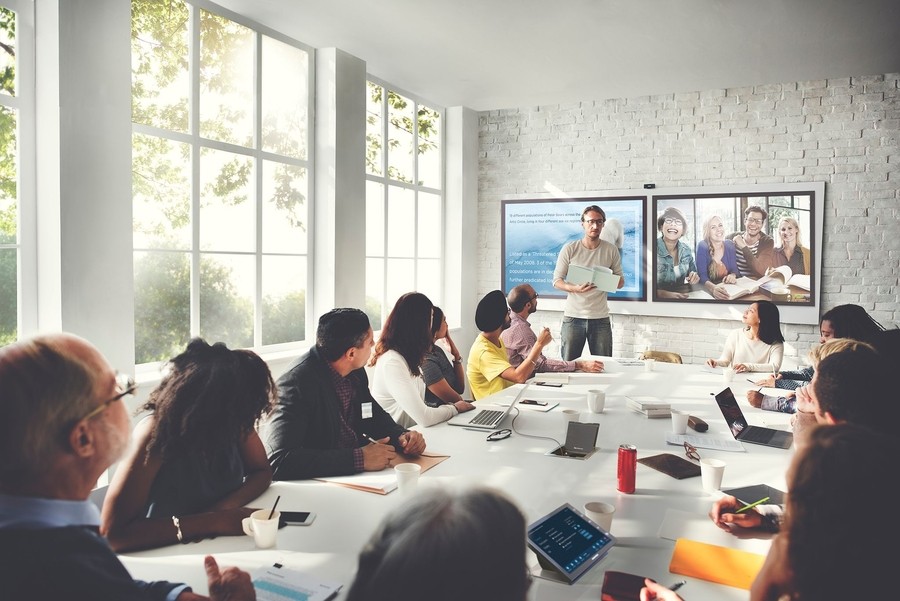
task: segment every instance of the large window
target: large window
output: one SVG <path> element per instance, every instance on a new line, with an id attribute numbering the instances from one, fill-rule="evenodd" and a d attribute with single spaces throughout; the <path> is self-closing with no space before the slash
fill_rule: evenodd
<path id="1" fill-rule="evenodd" d="M 444 217 L 443 186 L 442 111 L 427 106 L 408 95 L 400 93 L 379 82 L 369 81 L 367 87 L 366 188 L 366 309 L 375 330 L 380 329 L 384 319 L 398 297 L 408 291 L 424 292 L 435 304 L 441 304 L 443 296 L 443 269 L 442 265 Z"/>
<path id="2" fill-rule="evenodd" d="M 24 228 L 28 202 L 33 202 L 33 188 L 25 178 L 22 156 L 24 139 L 31 135 L 33 124 L 33 97 L 29 82 L 33 64 L 29 36 L 23 34 L 32 31 L 30 22 L 23 21 L 23 14 L 19 12 L 15 0 L 0 5 L 0 346 L 15 341 L 23 332 L 24 308 L 36 303 L 23 303 L 23 295 L 28 287 L 23 284 L 31 270 L 26 269 L 24 263 L 26 245 L 34 243 L 34 237 Z"/>
<path id="3" fill-rule="evenodd" d="M 216 14 L 184 0 L 132 0 L 133 186 L 136 363 L 163 361 L 181 351 L 190 337 L 197 335 L 235 347 L 259 347 L 300 342 L 306 339 L 311 174 L 312 51 L 303 45 L 241 20 Z"/>

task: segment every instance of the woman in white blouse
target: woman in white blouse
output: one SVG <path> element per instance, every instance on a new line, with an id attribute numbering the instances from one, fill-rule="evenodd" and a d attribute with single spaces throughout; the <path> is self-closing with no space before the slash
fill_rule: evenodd
<path id="1" fill-rule="evenodd" d="M 420 366 L 433 341 L 431 330 L 433 304 L 424 294 L 414 292 L 401 295 L 386 320 L 370 363 L 374 370 L 371 386 L 372 395 L 385 411 L 389 413 L 399 425 L 407 428 L 417 424 L 426 427 L 448 420 L 459 413 L 473 409 L 474 405 L 462 400 L 432 408 L 425 404 L 425 384 L 421 375 Z"/>
<path id="2" fill-rule="evenodd" d="M 750 372 L 762 372 L 775 373 L 781 366 L 784 348 L 784 338 L 780 329 L 780 316 L 777 306 L 772 302 L 763 300 L 752 303 L 742 315 L 743 327 L 732 331 L 728 336 L 721 356 L 717 359 L 707 359 L 707 365 L 714 367 L 732 366 L 737 373 Z"/>

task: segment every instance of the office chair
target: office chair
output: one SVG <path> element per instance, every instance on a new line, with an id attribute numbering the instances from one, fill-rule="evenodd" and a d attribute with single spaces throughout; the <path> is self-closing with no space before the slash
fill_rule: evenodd
<path id="1" fill-rule="evenodd" d="M 648 350 L 641 353 L 639 359 L 643 360 L 646 359 L 655 359 L 656 361 L 681 364 L 683 363 L 681 355 L 673 352 Z"/>

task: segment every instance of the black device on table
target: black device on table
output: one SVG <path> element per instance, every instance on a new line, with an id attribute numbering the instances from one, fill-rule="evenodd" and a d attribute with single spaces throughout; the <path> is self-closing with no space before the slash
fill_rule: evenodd
<path id="1" fill-rule="evenodd" d="M 314 520 L 317 514 L 310 512 L 283 511 L 281 514 L 281 522 L 285 525 L 292 525 L 305 526 L 311 524 Z"/>

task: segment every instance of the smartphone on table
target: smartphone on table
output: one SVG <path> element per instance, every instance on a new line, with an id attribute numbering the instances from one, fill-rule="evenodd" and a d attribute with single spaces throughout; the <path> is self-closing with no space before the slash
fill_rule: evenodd
<path id="1" fill-rule="evenodd" d="M 545 406 L 548 404 L 546 401 L 540 401 L 532 399 L 526 399 L 519 402 L 521 403 L 518 404 Z"/>
<path id="2" fill-rule="evenodd" d="M 281 521 L 285 523 L 285 525 L 298 526 L 306 526 L 310 524 L 314 521 L 317 514 L 310 512 L 281 511 Z"/>
<path id="3" fill-rule="evenodd" d="M 560 388 L 564 385 L 561 383 L 545 381 L 538 381 L 535 385 L 542 386 L 553 387 L 558 388 Z"/>

